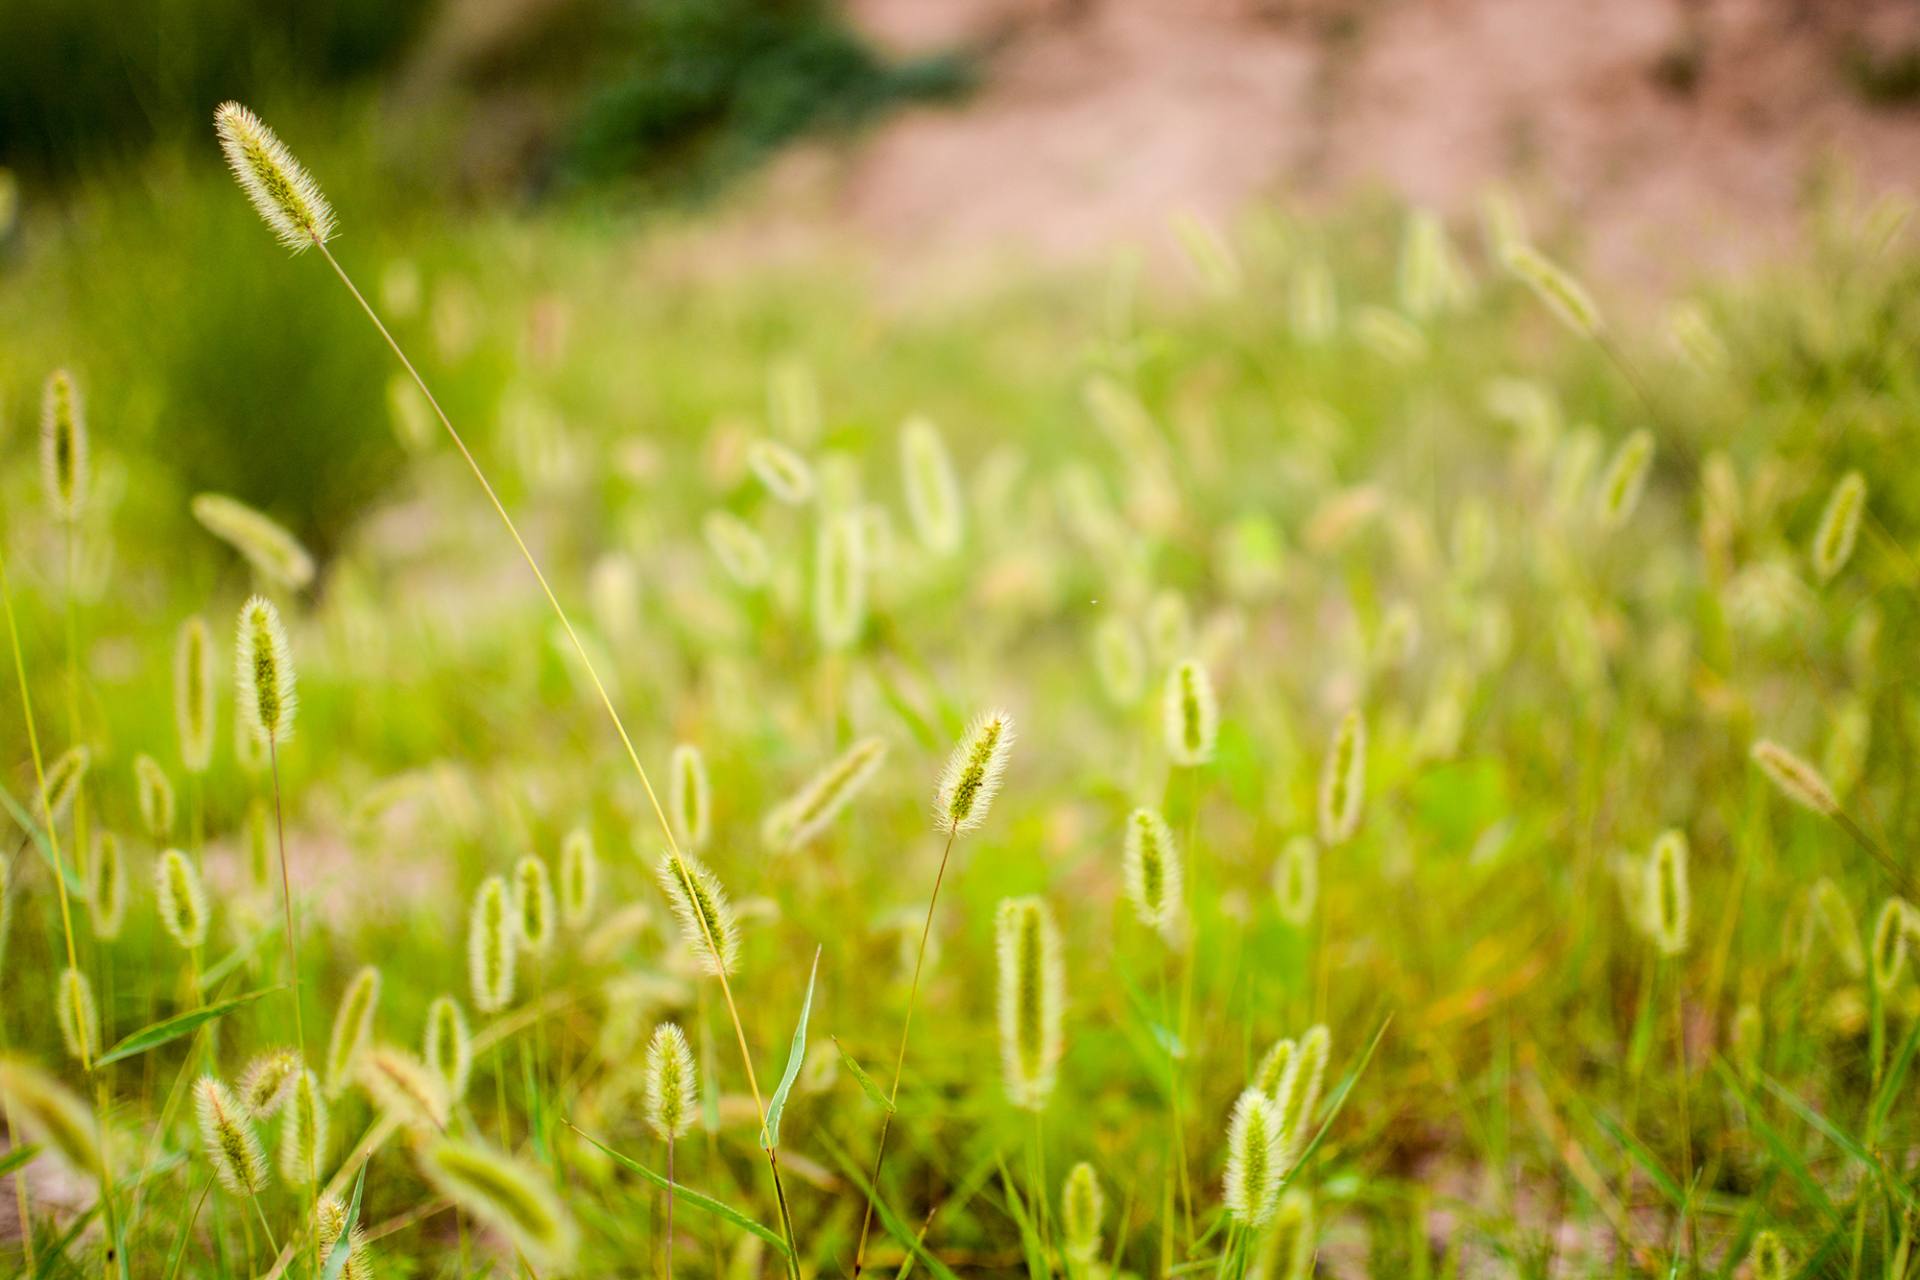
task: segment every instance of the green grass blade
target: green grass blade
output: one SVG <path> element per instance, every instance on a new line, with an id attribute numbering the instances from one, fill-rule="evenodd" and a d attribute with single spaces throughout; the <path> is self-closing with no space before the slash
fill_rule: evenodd
<path id="1" fill-rule="evenodd" d="M 1335 1120 L 1343 1109 L 1353 1089 L 1369 1064 L 1392 1021 L 1392 1015 L 1388 1014 L 1383 1019 L 1360 1058 L 1335 1089 L 1329 1099 L 1326 1116 L 1315 1136 L 1301 1153 L 1298 1159 L 1283 1181 L 1283 1188 L 1291 1184 L 1325 1140 Z"/>
<path id="2" fill-rule="evenodd" d="M 1677 1209 L 1685 1207 L 1686 1197 L 1679 1185 L 1659 1162 L 1653 1153 L 1611 1118 L 1603 1114 L 1594 1113 L 1593 1118 L 1615 1143 L 1624 1149 L 1666 1199 Z"/>
<path id="3" fill-rule="evenodd" d="M 356 1176 L 353 1192 L 347 1210 L 344 1227 L 329 1253 L 321 1280 L 339 1280 L 351 1257 L 353 1232 L 357 1224 L 361 1206 L 367 1163 L 363 1161 Z"/>
<path id="4" fill-rule="evenodd" d="M 0 1178 L 13 1173 L 32 1161 L 42 1150 L 40 1144 L 28 1143 L 9 1151 L 4 1157 L 0 1157 Z"/>
<path id="5" fill-rule="evenodd" d="M 1856 1139 L 1844 1132 L 1772 1078 L 1763 1076 L 1762 1081 L 1768 1089 L 1806 1123 L 1841 1149 L 1875 1176 L 1887 1192 L 1902 1201 L 1909 1213 L 1920 1212 L 1920 1199 L 1871 1152 Z"/>
<path id="6" fill-rule="evenodd" d="M 834 1158 L 846 1175 L 870 1202 L 885 1229 L 913 1256 L 919 1259 L 939 1280 L 959 1280 L 954 1272 L 927 1250 L 916 1234 L 908 1228 L 871 1186 L 858 1166 L 842 1148 L 829 1144 Z"/>
<path id="7" fill-rule="evenodd" d="M 1762 1116 L 1756 1101 L 1740 1082 L 1738 1075 L 1722 1058 L 1715 1057 L 1714 1065 L 1725 1086 L 1739 1098 L 1746 1107 L 1750 1121 L 1776 1158 L 1799 1185 L 1831 1228 L 1840 1224 L 1839 1216 L 1827 1192 L 1813 1176 L 1802 1158 Z"/>
<path id="8" fill-rule="evenodd" d="M 661 1189 L 672 1191 L 678 1203 L 692 1206 L 750 1233 L 778 1250 L 782 1256 L 790 1256 L 786 1242 L 780 1235 L 732 1207 L 692 1189 L 684 1184 L 670 1181 L 662 1175 L 608 1146 L 566 1120 L 567 1127 L 611 1158 L 622 1167 L 639 1175 Z"/>
<path id="9" fill-rule="evenodd" d="M 57 863 L 43 830 L 34 821 L 27 810 L 20 806 L 4 786 L 0 786 L 0 807 L 4 807 L 15 823 L 21 827 L 49 869 L 65 880 L 69 892 L 84 898 L 88 889 L 79 879 L 73 868 L 71 860 L 63 855 Z"/>
<path id="10" fill-rule="evenodd" d="M 884 1110 L 891 1114 L 895 1109 L 885 1093 L 836 1037 L 829 1036 L 839 1054 L 842 1063 L 871 1100 L 878 1104 Z"/>
<path id="11" fill-rule="evenodd" d="M 284 985 L 276 985 L 211 1005 L 186 1012 L 150 1025 L 128 1035 L 101 1056 L 95 1066 L 103 1066 L 129 1058 L 188 1035 L 201 1026 L 222 1017 L 236 1009 L 284 989 Z"/>
<path id="12" fill-rule="evenodd" d="M 787 1099 L 804 1063 L 809 1022 L 821 949 L 817 946 L 801 1011 L 792 1040 L 789 1056 L 784 1072 L 770 1099 L 761 1137 L 762 1148 L 773 1150 L 779 1146 L 780 1125 Z"/>
<path id="13" fill-rule="evenodd" d="M 1916 1021 L 1902 1042 L 1900 1049 L 1883 1080 L 1872 1111 L 1870 1132 L 1877 1134 L 1884 1132 L 1886 1120 L 1896 1099 L 1900 1096 L 1920 1042 L 1920 1021 Z"/>

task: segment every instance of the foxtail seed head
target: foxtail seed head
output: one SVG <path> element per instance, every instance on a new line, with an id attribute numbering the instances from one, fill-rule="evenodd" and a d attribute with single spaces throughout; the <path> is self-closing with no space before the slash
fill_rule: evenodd
<path id="1" fill-rule="evenodd" d="M 1787 1280 L 1791 1272 L 1790 1259 L 1777 1233 L 1771 1230 L 1762 1230 L 1755 1237 L 1751 1253 L 1752 1265 L 1752 1280 Z"/>
<path id="2" fill-rule="evenodd" d="M 1316 1228 L 1312 1201 L 1307 1192 L 1295 1186 L 1281 1195 L 1270 1226 L 1255 1247 L 1254 1261 L 1247 1271 L 1247 1280 L 1307 1280 L 1311 1277 L 1316 1249 Z"/>
<path id="3" fill-rule="evenodd" d="M 1632 432 L 1616 450 L 1603 473 L 1596 497 L 1596 510 L 1601 526 L 1616 530 L 1626 524 L 1638 506 L 1646 482 L 1654 452 L 1654 439 L 1651 432 L 1643 428 Z"/>
<path id="4" fill-rule="evenodd" d="M 1281 1037 L 1274 1042 L 1257 1066 L 1250 1086 L 1278 1100 L 1281 1088 L 1299 1048 L 1293 1038 Z"/>
<path id="5" fill-rule="evenodd" d="M 927 418 L 915 416 L 906 423 L 901 434 L 902 473 L 908 511 L 919 540 L 927 550 L 943 557 L 958 550 L 964 537 L 964 509 L 952 462 L 939 429 Z"/>
<path id="6" fill-rule="evenodd" d="M 1751 758 L 1787 798 L 1823 816 L 1832 817 L 1840 812 L 1839 803 L 1826 780 L 1812 764 L 1773 740 L 1764 738 L 1756 741 L 1751 749 Z"/>
<path id="7" fill-rule="evenodd" d="M 739 936 L 736 914 L 718 878 L 695 855 L 666 853 L 657 863 L 657 877 L 681 924 L 683 937 L 702 970 L 714 975 L 731 974 L 737 961 Z"/>
<path id="8" fill-rule="evenodd" d="M 261 512 L 229 496 L 206 492 L 193 498 L 190 509 L 201 525 L 241 554 L 262 577 L 288 590 L 299 590 L 311 584 L 317 570 L 312 555 L 288 530 Z"/>
<path id="9" fill-rule="evenodd" d="M 1337 728 L 1323 765 L 1319 801 L 1319 825 L 1322 842 L 1329 847 L 1336 847 L 1350 840 L 1358 829 L 1364 804 L 1367 739 L 1365 721 L 1356 707 L 1347 712 Z"/>
<path id="10" fill-rule="evenodd" d="M 1139 921 L 1171 942 L 1177 938 L 1181 922 L 1183 880 L 1182 855 L 1163 816 L 1145 807 L 1133 810 L 1127 821 L 1123 857 L 1125 891 Z"/>
<path id="11" fill-rule="evenodd" d="M 1210 762 L 1215 750 L 1218 728 L 1218 706 L 1212 683 L 1207 671 L 1196 658 L 1187 658 L 1169 670 L 1163 693 L 1163 728 L 1169 755 L 1176 765 L 1196 767 Z"/>
<path id="12" fill-rule="evenodd" d="M 1102 1224 L 1105 1211 L 1105 1195 L 1092 1164 L 1082 1161 L 1073 1167 L 1066 1178 L 1061 1197 L 1061 1216 L 1064 1240 L 1064 1252 L 1069 1259 L 1083 1267 L 1093 1263 L 1100 1253 Z"/>
<path id="13" fill-rule="evenodd" d="M 1909 930 L 1914 927 L 1915 909 L 1906 899 L 1896 896 L 1884 902 L 1876 920 L 1872 950 L 1872 976 L 1876 989 L 1883 995 L 1889 993 L 1898 983 L 1906 968 Z"/>
<path id="14" fill-rule="evenodd" d="M 68 749 L 55 759 L 45 772 L 44 785 L 37 807 L 40 818 L 49 826 L 59 823 L 70 809 L 90 766 L 91 750 L 82 744 Z"/>
<path id="15" fill-rule="evenodd" d="M 1265 1226 L 1273 1215 L 1283 1174 L 1279 1148 L 1281 1130 L 1276 1105 L 1268 1096 L 1252 1088 L 1242 1091 L 1234 1107 L 1227 1134 L 1228 1156 L 1224 1182 L 1224 1202 L 1230 1216 L 1242 1227 L 1256 1229 Z"/>
<path id="16" fill-rule="evenodd" d="M 937 788 L 934 810 L 935 828 L 944 832 L 959 833 L 974 830 L 983 824 L 1001 785 L 1016 733 L 1011 715 L 996 708 L 979 714 L 950 754 Z"/>
<path id="17" fill-rule="evenodd" d="M 1065 978 L 1058 931 L 1048 906 L 1037 897 L 1003 899 L 995 921 L 998 962 L 998 1025 L 1005 1086 L 1010 1102 L 1030 1111 L 1043 1111 L 1055 1085 L 1058 1064 L 1063 1052 Z"/>
<path id="18" fill-rule="evenodd" d="M 1529 245 L 1518 242 L 1510 242 L 1504 246 L 1505 265 L 1527 285 L 1553 314 L 1576 333 L 1589 337 L 1596 337 L 1603 328 L 1602 317 L 1597 305 L 1581 283 Z"/>
<path id="19" fill-rule="evenodd" d="M 682 1136 L 692 1124 L 697 1112 L 695 1063 L 688 1041 L 677 1024 L 666 1022 L 656 1027 L 649 1041 L 645 1059 L 645 1113 L 648 1124 L 659 1138 L 670 1142 Z"/>
<path id="20" fill-rule="evenodd" d="M 457 999 L 450 995 L 442 995 L 434 1000 L 427 1011 L 423 1053 L 425 1064 L 439 1079 L 449 1100 L 456 1104 L 466 1093 L 472 1065 L 472 1046 L 467 1020 Z"/>
<path id="21" fill-rule="evenodd" d="M 180 947 L 191 950 L 205 943 L 208 927 L 208 902 L 200 876 L 185 854 L 177 849 L 167 849 L 155 865 L 156 897 L 161 922 L 166 931 Z"/>
<path id="22" fill-rule="evenodd" d="M 817 633 L 823 647 L 833 651 L 849 648 L 858 640 L 865 623 L 868 567 L 866 537 L 856 512 L 835 512 L 824 515 L 818 528 L 814 578 L 814 615 Z"/>
<path id="23" fill-rule="evenodd" d="M 1811 549 L 1812 566 L 1821 583 L 1831 581 L 1845 565 L 1852 555 L 1866 504 L 1867 484 L 1860 471 L 1850 471 L 1838 482 L 1828 500 L 1816 530 Z"/>
<path id="24" fill-rule="evenodd" d="M 530 955 L 539 956 L 550 950 L 554 937 L 555 899 L 546 863 L 536 855 L 528 854 L 517 861 L 514 876 L 515 922 L 521 947 Z"/>
<path id="25" fill-rule="evenodd" d="M 103 1167 L 100 1134 L 91 1107 L 45 1071 L 21 1058 L 0 1055 L 0 1099 L 4 1099 L 11 1121 L 19 1126 L 22 1134 L 55 1153 L 72 1171 L 88 1178 L 97 1177 Z"/>
<path id="26" fill-rule="evenodd" d="M 89 913 L 96 938 L 108 942 L 118 937 L 124 922 L 126 903 L 125 865 L 119 840 L 111 832 L 98 833 L 87 868 Z M 0 906 L 0 939 L 4 939 L 4 908 Z M 0 894 L 5 892 L 4 878 L 0 878 Z"/>
<path id="27" fill-rule="evenodd" d="M 514 993 L 518 936 L 506 879 L 496 875 L 485 880 L 477 891 L 470 917 L 468 941 L 470 985 L 476 1009 L 482 1013 L 498 1013 L 512 1002 Z"/>
<path id="28" fill-rule="evenodd" d="M 77 520 L 85 506 L 90 484 L 89 439 L 82 396 L 69 371 L 59 368 L 49 375 L 43 391 L 40 450 L 43 485 L 49 505 L 57 517 L 68 522 Z"/>
<path id="29" fill-rule="evenodd" d="M 297 706 L 295 675 L 286 634 L 277 609 L 266 597 L 255 595 L 242 606 L 237 623 L 236 674 L 240 711 L 257 744 L 285 743 L 291 738 Z"/>
<path id="30" fill-rule="evenodd" d="M 726 511 L 714 510 L 707 515 L 703 523 L 703 533 L 711 551 L 729 577 L 740 587 L 751 590 L 765 585 L 771 575 L 771 559 L 764 540 L 752 527 L 738 517 Z"/>
<path id="31" fill-rule="evenodd" d="M 317 1185 L 326 1166 L 329 1149 L 329 1107 L 319 1078 L 312 1069 L 300 1068 L 289 1083 L 282 1109 L 278 1166 L 282 1176 L 291 1187 Z"/>
<path id="32" fill-rule="evenodd" d="M 1280 1156 L 1283 1169 L 1292 1165 L 1300 1156 L 1309 1138 L 1309 1130 L 1319 1101 L 1330 1051 L 1330 1033 L 1324 1025 L 1315 1025 L 1302 1035 L 1274 1096 L 1274 1103 L 1280 1126 Z"/>
<path id="33" fill-rule="evenodd" d="M 1137 702 L 1143 691 L 1146 675 L 1146 656 L 1137 629 L 1123 617 L 1110 615 L 1102 619 L 1093 634 L 1094 663 L 1107 699 L 1118 707 L 1129 707 Z"/>
<path id="34" fill-rule="evenodd" d="M 357 1065 L 356 1078 L 380 1111 L 403 1126 L 415 1130 L 444 1130 L 449 1120 L 449 1101 L 440 1077 L 409 1052 L 393 1045 L 381 1044 L 368 1049 Z"/>
<path id="35" fill-rule="evenodd" d="M 563 840 L 559 868 L 559 901 L 562 920 L 568 928 L 577 931 L 584 928 L 591 918 L 597 894 L 598 872 L 597 852 L 591 831 L 582 825 L 571 830 Z"/>
<path id="36" fill-rule="evenodd" d="M 768 439 L 761 439 L 750 445 L 746 457 L 747 465 L 777 499 L 790 505 L 801 505 L 810 500 L 815 490 L 815 480 L 812 468 L 801 455 L 784 445 Z"/>
<path id="37" fill-rule="evenodd" d="M 669 805 L 676 837 L 683 848 L 696 852 L 704 848 L 710 836 L 711 812 L 710 784 L 703 756 L 696 744 L 682 743 L 675 747 L 670 760 Z"/>
<path id="38" fill-rule="evenodd" d="M 889 748 L 885 740 L 876 736 L 859 740 L 808 781 L 803 788 L 769 814 L 765 825 L 771 845 L 786 852 L 801 848 L 823 832 L 856 795 L 866 787 L 884 763 Z"/>
<path id="39" fill-rule="evenodd" d="M 316 1203 L 316 1233 L 321 1259 L 330 1259 L 337 1242 L 347 1229 L 347 1207 L 336 1196 L 325 1196 Z M 347 1241 L 347 1259 L 337 1280 L 371 1280 L 374 1275 L 370 1249 L 360 1228 L 355 1225 Z"/>
<path id="40" fill-rule="evenodd" d="M 536 1168 L 476 1142 L 446 1139 L 424 1150 L 419 1157 L 421 1170 L 431 1184 L 468 1213 L 503 1233 L 533 1266 L 546 1273 L 564 1273 L 569 1269 L 577 1247 L 577 1229 L 557 1194 Z"/>
<path id="41" fill-rule="evenodd" d="M 56 998 L 56 1018 L 63 1041 L 69 1054 L 84 1065 L 92 1064 L 99 1056 L 100 1044 L 99 1018 L 91 986 L 85 974 L 75 968 L 65 968 L 57 981 Z"/>
<path id="42" fill-rule="evenodd" d="M 219 1182 L 230 1193 L 236 1196 L 255 1196 L 268 1185 L 268 1170 L 257 1134 L 224 1084 L 213 1075 L 202 1076 L 195 1086 L 196 1110 L 203 1150 Z"/>
<path id="43" fill-rule="evenodd" d="M 175 718 L 182 763 L 188 774 L 204 774 L 211 762 L 213 746 L 214 689 L 212 643 L 206 623 L 196 614 L 183 621 L 176 641 L 174 671 Z"/>
<path id="44" fill-rule="evenodd" d="M 326 1063 L 326 1092 L 329 1097 L 337 1097 L 352 1079 L 369 1042 L 382 983 L 379 968 L 368 964 L 357 973 L 344 992 L 332 1026 Z"/>
<path id="45" fill-rule="evenodd" d="M 1812 888 L 1812 903 L 1814 912 L 1845 971 L 1856 978 L 1866 975 L 1867 961 L 1857 917 L 1843 892 L 1831 878 L 1823 877 Z"/>
<path id="46" fill-rule="evenodd" d="M 1286 923 L 1296 929 L 1305 928 L 1312 918 L 1316 906 L 1319 885 L 1318 852 L 1313 840 L 1306 836 L 1294 836 L 1283 848 L 1273 871 L 1273 886 L 1279 914 Z"/>
<path id="47" fill-rule="evenodd" d="M 335 216 L 315 181 L 266 125 L 244 106 L 232 101 L 221 104 L 215 112 L 215 130 L 229 166 L 244 192 L 283 245 L 297 254 L 314 245 L 324 245 L 335 232 Z"/>
<path id="48" fill-rule="evenodd" d="M 172 833 L 176 810 L 174 789 L 164 770 L 153 757 L 141 752 L 134 761 L 138 807 L 147 835 L 157 842 L 166 840 Z"/>
<path id="49" fill-rule="evenodd" d="M 238 1101 L 245 1113 L 256 1119 L 265 1119 L 280 1109 L 290 1093 L 295 1079 L 304 1068 L 298 1054 L 286 1049 L 277 1049 L 258 1054 L 239 1078 Z"/>
<path id="50" fill-rule="evenodd" d="M 1682 954 L 1687 947 L 1690 928 L 1690 892 L 1688 868 L 1688 843 L 1684 833 L 1669 829 L 1658 837 L 1653 846 L 1644 883 L 1648 898 L 1645 905 L 1646 927 L 1662 954 L 1670 957 Z"/>

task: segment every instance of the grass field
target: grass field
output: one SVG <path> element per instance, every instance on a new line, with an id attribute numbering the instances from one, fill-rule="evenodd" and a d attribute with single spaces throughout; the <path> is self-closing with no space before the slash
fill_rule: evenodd
<path id="1" fill-rule="evenodd" d="M 1327 221 L 1258 210 L 1230 229 L 1180 222 L 1173 278 L 1129 260 L 935 298 L 904 297 L 841 263 L 710 276 L 589 213 L 427 217 L 350 155 L 311 155 L 342 232 L 289 256 L 217 165 L 197 153 L 28 228 L 0 304 L 7 677 L 0 699 L 8 832 L 0 948 L 3 1267 L 34 1276 L 852 1275 L 1207 1276 L 1911 1276 L 1917 1215 L 1913 844 L 1920 833 L 1914 361 L 1920 314 L 1902 207 L 1821 203 L 1800 260 L 1662 310 L 1574 284 L 1497 215 L 1483 228 L 1369 204 Z M 362 288 L 472 451 L 469 463 L 325 255 Z"/>

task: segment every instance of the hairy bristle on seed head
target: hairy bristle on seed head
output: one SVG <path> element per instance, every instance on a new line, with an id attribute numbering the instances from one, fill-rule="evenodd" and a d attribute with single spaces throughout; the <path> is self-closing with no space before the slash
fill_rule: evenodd
<path id="1" fill-rule="evenodd" d="M 1064 1048 L 1063 1030 L 1065 978 L 1060 938 L 1051 912 L 1041 898 L 1029 897 L 1002 900 L 995 920 L 998 973 L 997 1009 L 1004 1082 L 1010 1102 L 1030 1111 L 1043 1111 L 1055 1086 L 1058 1064 Z"/>
<path id="2" fill-rule="evenodd" d="M 230 169 L 255 208 L 283 244 L 295 253 L 326 243 L 336 231 L 335 217 L 318 185 L 270 129 L 247 108 L 231 100 L 220 105 L 215 112 L 216 133 Z"/>
<path id="3" fill-rule="evenodd" d="M 1224 1205 L 1234 1221 L 1244 1228 L 1257 1229 L 1265 1226 L 1274 1212 L 1283 1173 L 1279 1148 L 1281 1130 L 1276 1105 L 1270 1097 L 1251 1087 L 1240 1094 L 1230 1118 L 1227 1136 L 1227 1159 L 1223 1190 Z"/>
<path id="4" fill-rule="evenodd" d="M 228 1192 L 236 1196 L 254 1196 L 266 1187 L 268 1179 L 267 1167 L 257 1134 L 224 1084 L 214 1076 L 202 1076 L 194 1087 L 197 1116 L 203 1151 L 219 1182 Z"/>
<path id="5" fill-rule="evenodd" d="M 936 828 L 944 833 L 959 833 L 974 830 L 983 824 L 1001 785 L 1015 737 L 1014 722 L 1009 714 L 996 708 L 977 715 L 950 754 L 937 787 L 934 814 Z"/>
<path id="6" fill-rule="evenodd" d="M 167 849 L 155 865 L 156 898 L 162 924 L 168 934 L 180 947 L 191 950 L 205 943 L 208 927 L 208 902 L 200 876 L 185 854 L 177 849 Z"/>
<path id="7" fill-rule="evenodd" d="M 247 1114 L 257 1119 L 265 1119 L 280 1109 L 303 1065 L 297 1054 L 288 1049 L 276 1049 L 257 1054 L 239 1078 L 237 1100 Z"/>
<path id="8" fill-rule="evenodd" d="M 677 1024 L 666 1022 L 656 1027 L 648 1043 L 644 1063 L 645 1114 L 649 1126 L 661 1140 L 672 1141 L 683 1135 L 692 1124 L 696 1113 L 696 1078 L 694 1059 L 687 1039 Z"/>
<path id="9" fill-rule="evenodd" d="M 236 680 L 241 715 L 255 741 L 262 745 L 285 743 L 291 738 L 298 701 L 295 674 L 286 633 L 277 608 L 264 596 L 252 596 L 240 609 L 236 632 Z"/>
<path id="10" fill-rule="evenodd" d="M 1123 881 L 1128 899 L 1141 923 L 1171 941 L 1176 941 L 1182 921 L 1183 895 L 1183 857 L 1164 818 L 1156 811 L 1144 807 L 1134 810 L 1127 819 L 1123 848 Z"/>
<path id="11" fill-rule="evenodd" d="M 1279 1127 L 1279 1152 L 1283 1170 L 1291 1167 L 1305 1149 L 1322 1088 L 1330 1050 L 1330 1033 L 1324 1025 L 1315 1025 L 1302 1034 L 1273 1095 Z"/>
<path id="12" fill-rule="evenodd" d="M 475 1006 L 481 1013 L 496 1013 L 513 1001 L 518 945 L 518 930 L 513 917 L 511 895 L 504 877 L 495 875 L 485 880 L 476 893 L 469 921 L 468 943 L 470 984 Z"/>
<path id="13" fill-rule="evenodd" d="M 656 867 L 657 878 L 681 923 L 683 938 L 703 971 L 717 975 L 731 974 L 737 962 L 739 934 L 736 914 L 718 877 L 692 854 L 675 855 L 670 852 L 662 855 Z"/>

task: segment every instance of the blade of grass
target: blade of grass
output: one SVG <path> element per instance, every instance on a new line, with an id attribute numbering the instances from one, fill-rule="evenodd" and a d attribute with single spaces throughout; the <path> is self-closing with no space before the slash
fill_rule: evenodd
<path id="1" fill-rule="evenodd" d="M 869 1097 L 886 1111 L 891 1114 L 895 1109 L 888 1099 L 885 1093 L 837 1038 L 829 1036 L 839 1054 L 842 1063 Z"/>
<path id="2" fill-rule="evenodd" d="M 734 1208 L 677 1182 L 671 1182 L 662 1175 L 606 1145 L 567 1120 L 566 1126 L 625 1168 L 664 1190 L 671 1190 L 679 1204 L 690 1205 L 754 1235 L 779 1250 L 782 1256 L 788 1256 L 788 1246 L 780 1234 L 768 1228 Z"/>
<path id="3" fill-rule="evenodd" d="M 96 1065 L 103 1066 L 130 1058 L 188 1035 L 201 1026 L 266 996 L 285 989 L 281 984 L 180 1014 L 150 1025 L 128 1035 L 101 1056 Z"/>
<path id="4" fill-rule="evenodd" d="M 783 1075 L 770 1096 L 761 1135 L 762 1146 L 773 1150 L 779 1146 L 780 1125 L 787 1099 L 803 1065 L 806 1052 L 807 1033 L 814 993 L 821 948 L 817 946 L 802 1007 L 792 1040 L 789 1056 Z"/>

